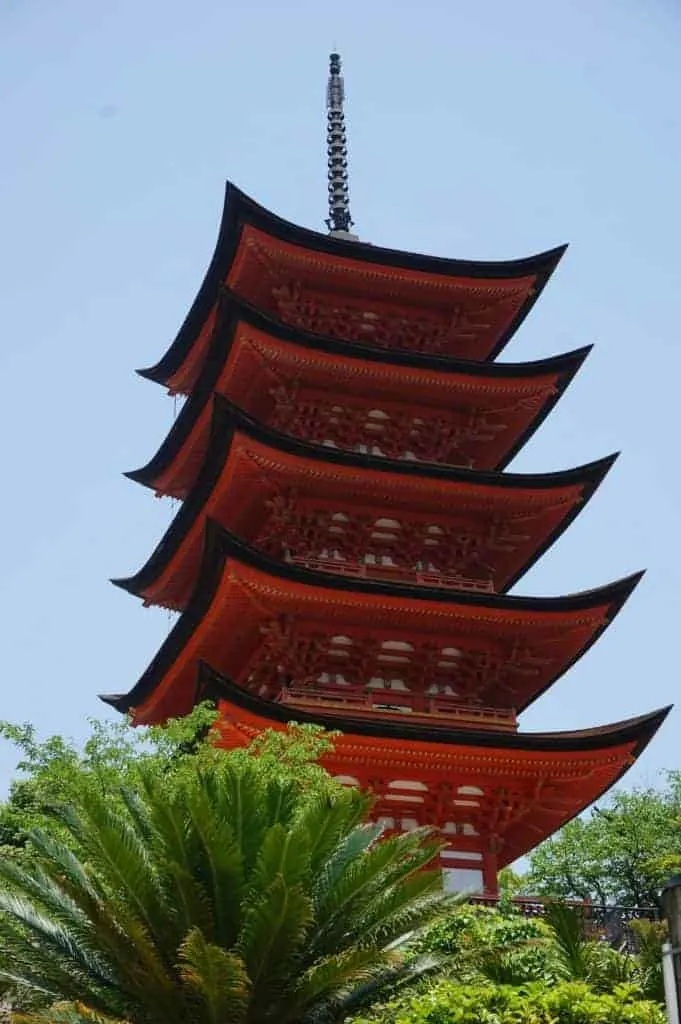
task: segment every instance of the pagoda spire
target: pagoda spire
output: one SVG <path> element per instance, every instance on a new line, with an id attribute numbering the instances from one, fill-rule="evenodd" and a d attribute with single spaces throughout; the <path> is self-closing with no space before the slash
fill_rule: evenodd
<path id="1" fill-rule="evenodd" d="M 344 109 L 344 81 L 341 71 L 341 59 L 338 53 L 332 52 L 329 59 L 329 73 L 326 102 L 327 108 L 327 139 L 329 216 L 326 222 L 330 235 L 335 237 L 356 238 L 350 230 L 353 224 L 349 204 L 347 144 Z"/>

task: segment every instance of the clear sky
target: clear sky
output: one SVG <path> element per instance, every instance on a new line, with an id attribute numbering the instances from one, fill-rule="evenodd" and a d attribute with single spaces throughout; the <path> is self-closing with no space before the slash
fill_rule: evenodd
<path id="1" fill-rule="evenodd" d="M 646 566 L 649 573 L 606 636 L 523 718 L 526 729 L 570 729 L 616 720 L 674 702 L 678 688 L 677 644 L 681 627 L 679 436 L 681 409 L 680 303 L 681 9 L 677 0 L 482 0 L 244 3 L 213 0 L 3 0 L 0 4 L 0 254 L 2 501 L 0 600 L 2 643 L 1 717 L 84 738 L 88 716 L 111 716 L 96 694 L 129 690 L 167 631 L 169 620 L 106 582 L 140 568 L 169 521 L 171 507 L 120 475 L 148 461 L 173 421 L 173 404 L 160 387 L 136 378 L 132 369 L 158 360 L 187 312 L 211 256 L 227 177 L 263 204 L 290 220 L 322 230 L 325 213 L 324 98 L 328 51 L 338 46 L 344 59 L 351 152 L 352 209 L 360 236 L 376 244 L 460 258 L 518 258 L 569 240 L 571 248 L 539 303 L 503 356 L 509 362 L 544 357 L 593 342 L 597 345 L 563 400 L 512 468 L 542 472 L 576 465 L 620 449 L 624 453 L 590 506 L 516 591 L 549 596 L 594 587 Z M 661 769 L 680 768 L 677 711 L 628 779 L 653 782 Z M 0 787 L 13 765 L 10 750 L 0 750 Z"/>

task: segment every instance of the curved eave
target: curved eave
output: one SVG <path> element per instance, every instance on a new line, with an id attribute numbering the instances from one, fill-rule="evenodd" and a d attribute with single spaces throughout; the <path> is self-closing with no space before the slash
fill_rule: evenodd
<path id="1" fill-rule="evenodd" d="M 409 724 L 402 719 L 394 723 L 381 720 L 308 712 L 302 709 L 268 701 L 246 691 L 203 661 L 197 671 L 196 703 L 202 700 L 225 700 L 236 707 L 275 723 L 285 725 L 292 723 L 321 725 L 330 730 L 338 730 L 346 734 L 411 742 L 428 742 L 449 745 L 543 752 L 561 752 L 565 753 L 601 750 L 631 743 L 635 745 L 633 756 L 638 757 L 658 730 L 671 710 L 671 705 L 651 713 L 599 727 L 582 730 L 539 733 L 494 732 L 471 729 L 456 730 Z"/>
<path id="2" fill-rule="evenodd" d="M 221 396 L 215 394 L 210 443 L 201 472 L 191 492 L 179 509 L 170 526 L 145 565 L 134 576 L 114 581 L 118 586 L 139 597 L 166 569 L 197 518 L 205 508 L 225 466 L 236 433 L 242 434 L 277 453 L 370 473 L 376 479 L 377 493 L 380 493 L 380 477 L 387 475 L 445 482 L 453 484 L 481 486 L 496 490 L 550 490 L 575 485 L 581 487 L 581 496 L 530 558 L 502 589 L 508 591 L 553 544 L 590 500 L 616 459 L 616 454 L 576 468 L 543 474 L 522 474 L 454 468 L 424 463 L 415 463 L 332 449 L 297 439 L 261 424 Z M 149 475 L 147 467 L 126 475 L 151 488 L 155 478 Z"/>
<path id="3" fill-rule="evenodd" d="M 211 520 L 206 522 L 206 533 L 202 565 L 192 597 L 149 666 L 127 695 L 116 698 L 115 706 L 122 711 L 126 711 L 148 699 L 206 614 L 217 592 L 228 560 L 232 559 L 271 577 L 330 591 L 390 597 L 421 604 L 431 602 L 458 607 L 476 607 L 490 610 L 568 613 L 603 607 L 609 608 L 603 625 L 595 630 L 587 644 L 583 645 L 572 660 L 557 673 L 517 711 L 522 712 L 574 664 L 597 639 L 614 618 L 643 576 L 640 572 L 602 587 L 562 597 L 535 597 L 457 592 L 436 588 L 366 579 L 352 579 L 307 569 L 277 561 L 246 544 Z"/>
<path id="4" fill-rule="evenodd" d="M 308 250 L 379 265 L 450 277 L 466 277 L 484 280 L 507 279 L 532 275 L 536 278 L 532 295 L 528 298 L 511 324 L 503 333 L 489 359 L 494 358 L 509 340 L 538 298 L 567 248 L 563 245 L 527 258 L 507 261 L 465 261 L 422 255 L 341 239 L 294 225 L 261 207 L 232 184 L 227 182 L 222 216 L 214 253 L 195 300 L 176 338 L 162 359 L 144 375 L 164 382 L 180 368 L 217 301 L 220 288 L 227 276 L 237 249 L 242 227 L 249 224 L 278 240 L 300 246 Z"/>
<path id="5" fill-rule="evenodd" d="M 349 358 L 353 357 L 380 364 L 447 373 L 489 377 L 495 379 L 530 377 L 552 373 L 574 375 L 593 347 L 589 345 L 555 356 L 533 361 L 497 363 L 463 359 L 452 356 L 409 352 L 404 350 L 373 347 L 354 341 L 348 341 L 294 327 L 257 308 L 225 287 L 220 289 L 218 316 L 214 334 L 222 338 L 221 351 L 227 356 L 236 327 L 242 322 L 279 340 L 309 349 Z M 180 367 L 174 368 L 167 374 L 159 370 L 160 362 L 157 366 L 136 370 L 137 375 L 163 385 Z"/>
<path id="6" fill-rule="evenodd" d="M 473 377 L 493 381 L 508 379 L 519 380 L 554 375 L 558 378 L 554 394 L 548 398 L 526 429 L 519 436 L 496 469 L 502 470 L 528 441 L 564 393 L 591 350 L 591 345 L 556 356 L 530 362 L 501 364 L 497 363 L 483 364 L 461 360 L 443 360 L 439 357 L 383 358 L 391 354 L 357 345 L 352 346 L 353 351 L 338 351 L 338 345 L 330 339 L 301 332 L 290 332 L 277 322 L 264 317 L 240 303 L 232 306 L 230 301 L 230 312 L 213 337 L 208 355 L 197 382 L 165 439 L 152 459 L 141 469 L 127 475 L 132 479 L 150 486 L 150 481 L 166 472 L 190 435 L 214 393 L 241 321 L 282 341 L 304 347 L 332 352 L 347 358 L 412 368 Z M 149 371 L 137 371 L 146 376 Z"/>

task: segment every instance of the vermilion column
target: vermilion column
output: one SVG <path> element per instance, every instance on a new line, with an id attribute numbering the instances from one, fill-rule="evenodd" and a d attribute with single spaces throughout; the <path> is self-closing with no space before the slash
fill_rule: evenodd
<path id="1" fill-rule="evenodd" d="M 497 854 L 491 847 L 483 854 L 482 866 L 483 886 L 483 895 L 497 897 L 498 895 L 498 877 Z"/>

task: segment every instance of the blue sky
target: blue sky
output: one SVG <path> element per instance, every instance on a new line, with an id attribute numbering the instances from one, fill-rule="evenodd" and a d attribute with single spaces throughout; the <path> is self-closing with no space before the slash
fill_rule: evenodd
<path id="1" fill-rule="evenodd" d="M 155 362 L 171 341 L 195 294 L 212 253 L 226 176 L 282 217 L 319 229 L 325 216 L 324 95 L 328 50 L 337 46 L 344 57 L 351 152 L 352 209 L 360 236 L 377 244 L 462 258 L 514 259 L 569 240 L 571 248 L 545 294 L 503 357 L 509 361 L 539 358 L 593 342 L 597 346 L 556 411 L 513 465 L 519 471 L 547 471 L 579 464 L 621 449 L 623 455 L 587 510 L 516 590 L 545 596 L 593 587 L 645 566 L 649 573 L 610 631 L 523 719 L 526 729 L 569 729 L 617 720 L 676 700 L 681 581 L 679 456 L 680 306 L 681 6 L 673 0 L 401 2 L 288 3 L 136 0 L 4 0 L 0 7 L 0 225 L 2 507 L 0 598 L 2 645 L 1 717 L 84 738 L 88 716 L 111 716 L 95 695 L 128 690 L 167 633 L 168 619 L 107 584 L 108 577 L 127 575 L 143 564 L 168 522 L 172 509 L 120 475 L 146 462 L 172 423 L 173 404 L 159 387 L 135 378 L 133 368 Z M 652 783 L 661 769 L 680 768 L 677 711 L 628 779 Z M 4 786 L 14 755 L 0 749 L 0 786 Z"/>

